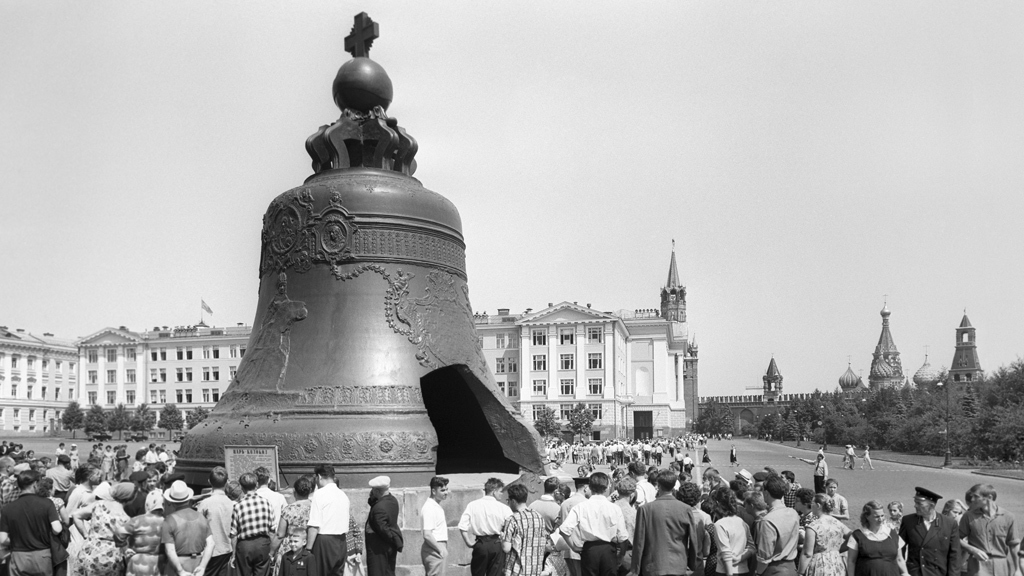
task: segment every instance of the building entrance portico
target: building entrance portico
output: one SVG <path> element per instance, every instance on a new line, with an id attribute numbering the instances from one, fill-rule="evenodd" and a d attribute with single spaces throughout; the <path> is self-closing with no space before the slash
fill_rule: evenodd
<path id="1" fill-rule="evenodd" d="M 647 410 L 634 410 L 630 412 L 633 417 L 633 436 L 635 440 L 639 440 L 652 438 L 654 433 L 654 424 L 653 411 Z"/>

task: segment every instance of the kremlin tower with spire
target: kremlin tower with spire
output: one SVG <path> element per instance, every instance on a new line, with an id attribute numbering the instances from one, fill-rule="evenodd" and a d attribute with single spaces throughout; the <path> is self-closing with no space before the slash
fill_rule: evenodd
<path id="1" fill-rule="evenodd" d="M 981 367 L 975 339 L 975 329 L 968 318 L 965 310 L 962 320 L 956 331 L 956 346 L 953 361 L 949 371 L 949 378 L 954 382 L 978 382 L 984 379 L 984 373 Z"/>

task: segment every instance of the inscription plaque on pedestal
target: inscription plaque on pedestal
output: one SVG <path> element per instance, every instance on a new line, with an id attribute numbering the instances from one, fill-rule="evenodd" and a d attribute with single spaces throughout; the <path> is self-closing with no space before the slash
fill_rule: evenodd
<path id="1" fill-rule="evenodd" d="M 236 480 L 244 473 L 253 471 L 260 466 L 266 467 L 270 472 L 270 478 L 276 482 L 280 482 L 277 446 L 272 445 L 260 446 L 239 445 L 233 446 L 225 445 L 224 450 L 224 459 L 229 479 Z"/>

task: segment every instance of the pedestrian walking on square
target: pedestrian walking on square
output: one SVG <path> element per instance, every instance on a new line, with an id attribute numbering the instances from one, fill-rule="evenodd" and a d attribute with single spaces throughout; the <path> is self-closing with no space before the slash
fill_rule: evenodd
<path id="1" fill-rule="evenodd" d="M 812 519 L 804 529 L 803 549 L 801 553 L 798 572 L 802 576 L 846 576 L 846 564 L 839 551 L 851 531 L 832 515 L 833 500 L 825 495 L 817 494 L 813 498 L 811 506 Z"/>
<path id="2" fill-rule="evenodd" d="M 527 506 L 528 489 L 522 484 L 513 484 L 506 489 L 513 514 L 507 518 L 503 526 L 501 536 L 501 544 L 505 557 L 504 576 L 540 576 L 544 568 L 545 552 L 548 536 L 544 518 L 537 512 Z"/>
<path id="3" fill-rule="evenodd" d="M 705 446 L 703 450 L 702 463 L 705 464 L 711 464 L 711 460 L 707 447 Z"/>
<path id="4" fill-rule="evenodd" d="M 19 473 L 16 480 L 20 493 L 16 499 L 5 507 L 0 517 L 0 546 L 11 550 L 9 568 L 11 576 L 50 576 L 53 572 L 53 564 L 56 559 L 51 556 L 51 544 L 62 531 L 63 527 L 56 508 L 50 500 L 36 494 L 36 486 L 39 480 L 39 473 L 30 470 Z"/>
<path id="5" fill-rule="evenodd" d="M 505 563 L 505 557 L 500 540 L 500 536 L 506 519 L 513 514 L 511 509 L 496 498 L 504 486 L 503 482 L 495 477 L 485 481 L 483 497 L 468 504 L 460 519 L 458 526 L 464 541 L 472 550 L 470 568 L 471 576 L 501 576 Z"/>
<path id="6" fill-rule="evenodd" d="M 959 527 L 953 519 L 937 514 L 936 503 L 943 497 L 927 489 L 916 486 L 914 500 L 915 513 L 906 515 L 902 520 L 899 530 L 899 536 L 906 544 L 906 565 L 911 576 L 958 576 L 960 569 L 960 540 L 958 534 Z"/>
<path id="7" fill-rule="evenodd" d="M 756 525 L 755 536 L 755 544 L 757 563 L 757 574 L 771 576 L 796 576 L 795 562 L 800 533 L 799 516 L 796 511 L 785 506 L 784 499 L 787 489 L 785 482 L 780 476 L 771 476 L 765 481 L 763 495 L 769 511 Z"/>
<path id="8" fill-rule="evenodd" d="M 425 576 L 444 576 L 446 569 L 446 561 L 448 554 L 448 533 L 446 515 L 440 504 L 449 497 L 449 479 L 439 476 L 434 476 L 430 481 L 430 495 L 421 509 L 421 514 L 423 544 L 421 550 L 421 560 L 424 566 Z"/>
<path id="9" fill-rule="evenodd" d="M 346 534 L 349 530 L 350 505 L 349 498 L 336 484 L 334 467 L 329 464 L 320 464 L 314 470 L 318 489 L 312 494 L 308 524 L 306 548 L 301 552 L 305 557 L 312 553 L 312 566 L 310 572 L 318 576 L 342 576 L 346 565 L 347 551 Z"/>
<path id="10" fill-rule="evenodd" d="M 589 481 L 590 497 L 572 508 L 558 530 L 571 546 L 583 545 L 579 547 L 581 572 L 582 576 L 616 576 L 618 567 L 617 544 L 626 540 L 624 517 L 620 508 L 614 505 L 605 495 L 610 483 L 609 477 L 600 471 L 590 475 Z M 634 552 L 634 565 L 636 565 L 636 553 Z"/>
<path id="11" fill-rule="evenodd" d="M 861 528 L 854 531 L 847 544 L 847 576 L 908 576 L 907 566 L 901 551 L 905 544 L 898 534 L 898 529 L 891 529 L 886 522 L 886 513 L 880 501 L 872 500 L 864 505 L 860 518 Z"/>
<path id="12" fill-rule="evenodd" d="M 1024 528 L 1015 523 L 1015 518 L 1001 507 L 996 505 L 997 492 L 991 484 L 977 484 L 969 490 L 966 497 L 969 509 L 960 520 L 958 534 L 967 541 L 964 547 L 971 555 L 968 561 L 968 576 L 1012 576 L 1019 575 L 1021 570 L 1019 554 Z"/>
<path id="13" fill-rule="evenodd" d="M 271 535 L 276 533 L 272 523 L 273 515 L 272 505 L 263 497 L 257 493 L 258 481 L 255 474 L 248 472 L 241 475 L 238 481 L 243 491 L 241 499 L 233 504 L 230 534 L 231 539 L 236 541 L 235 550 L 235 566 L 240 576 L 266 576 L 271 568 Z M 164 499 L 169 499 L 166 491 Z"/>
<path id="14" fill-rule="evenodd" d="M 861 456 L 862 460 L 861 464 L 860 469 L 864 469 L 865 464 L 868 465 L 871 470 L 874 470 L 873 464 L 870 457 L 870 450 L 868 445 L 865 445 L 863 455 Z"/>
<path id="15" fill-rule="evenodd" d="M 738 458 L 737 451 L 735 445 L 732 445 L 730 449 L 730 466 L 738 466 Z"/>
<path id="16" fill-rule="evenodd" d="M 397 500 L 390 492 L 390 478 L 386 476 L 379 476 L 368 481 L 371 490 L 368 502 L 370 507 L 366 523 L 365 540 L 368 576 L 395 576 L 397 554 L 404 548 L 404 541 L 401 529 L 398 524 L 398 520 L 400 508 Z"/>

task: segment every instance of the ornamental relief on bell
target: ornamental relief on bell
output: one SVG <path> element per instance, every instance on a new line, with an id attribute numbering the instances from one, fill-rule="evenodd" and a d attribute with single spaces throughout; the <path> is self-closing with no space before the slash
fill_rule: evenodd
<path id="1" fill-rule="evenodd" d="M 436 434 L 431 431 L 416 432 L 394 431 L 291 433 L 284 432 L 225 433 L 218 430 L 207 435 L 201 440 L 189 434 L 182 441 L 180 452 L 182 458 L 218 460 L 223 458 L 223 445 L 249 446 L 262 445 L 277 445 L 283 462 L 306 462 L 317 463 L 325 461 L 342 462 L 351 464 L 368 463 L 403 463 L 431 461 L 435 458 L 434 449 L 438 442 Z"/>

